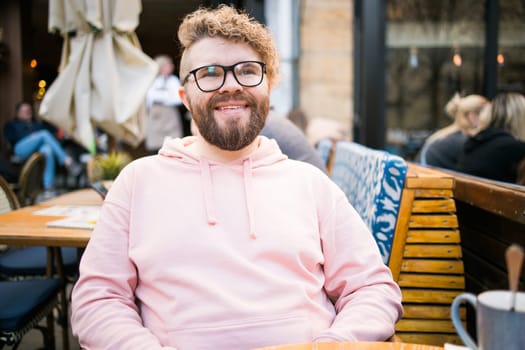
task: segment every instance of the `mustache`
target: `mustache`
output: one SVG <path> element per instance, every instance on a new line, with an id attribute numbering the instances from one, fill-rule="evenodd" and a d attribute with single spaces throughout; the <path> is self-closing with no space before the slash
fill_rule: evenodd
<path id="1" fill-rule="evenodd" d="M 253 107 L 257 105 L 256 99 L 252 96 L 240 91 L 238 91 L 233 93 L 229 93 L 217 94 L 210 99 L 208 105 L 212 110 L 217 103 L 224 102 L 231 100 L 244 101 L 249 105 L 247 106 Z"/>

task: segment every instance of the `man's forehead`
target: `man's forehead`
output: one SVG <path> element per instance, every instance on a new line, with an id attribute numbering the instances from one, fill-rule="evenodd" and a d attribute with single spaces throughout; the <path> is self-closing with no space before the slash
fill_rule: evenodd
<path id="1" fill-rule="evenodd" d="M 190 67 L 194 67 L 215 64 L 230 65 L 241 61 L 252 60 L 260 60 L 260 57 L 254 49 L 249 44 L 220 37 L 215 37 L 213 38 L 205 38 L 201 39 L 192 45 L 186 52 L 186 58 Z"/>

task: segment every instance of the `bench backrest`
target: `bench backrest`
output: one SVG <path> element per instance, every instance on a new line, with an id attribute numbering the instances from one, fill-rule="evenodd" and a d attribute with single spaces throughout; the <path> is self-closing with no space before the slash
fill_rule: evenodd
<path id="1" fill-rule="evenodd" d="M 376 150 L 350 141 L 338 141 L 335 146 L 331 175 L 332 180 L 344 191 L 348 199 L 369 227 L 377 243 L 385 264 L 388 264 L 391 252 L 401 199 L 407 171 L 407 163 L 400 157 L 381 150 Z"/>

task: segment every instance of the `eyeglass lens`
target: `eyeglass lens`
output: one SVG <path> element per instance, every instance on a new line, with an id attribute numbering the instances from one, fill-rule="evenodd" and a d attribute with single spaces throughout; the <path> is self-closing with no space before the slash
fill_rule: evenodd
<path id="1" fill-rule="evenodd" d="M 252 87 L 260 84 L 263 77 L 263 64 L 254 61 L 252 62 L 240 62 L 230 67 L 226 67 L 219 65 L 212 65 L 200 68 L 195 73 L 196 82 L 201 90 L 208 91 L 213 91 L 221 88 L 225 81 L 225 76 L 227 71 L 232 71 L 237 82 L 241 85 L 247 87 Z"/>

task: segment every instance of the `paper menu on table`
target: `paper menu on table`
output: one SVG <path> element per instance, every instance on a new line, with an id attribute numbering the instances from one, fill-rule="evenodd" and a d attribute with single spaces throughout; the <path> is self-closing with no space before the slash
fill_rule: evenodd
<path id="1" fill-rule="evenodd" d="M 456 345 L 448 343 L 445 343 L 444 348 L 446 350 L 469 350 L 469 348 L 464 346 Z"/>
<path id="2" fill-rule="evenodd" d="M 35 215 L 54 216 L 63 216 L 67 217 L 47 222 L 45 226 L 52 227 L 76 228 L 85 229 L 93 229 L 99 216 L 100 212 L 101 206 L 97 205 L 67 205 L 61 206 L 57 205 L 43 209 L 34 212 Z"/>
<path id="3" fill-rule="evenodd" d="M 46 226 L 51 227 L 73 228 L 86 229 L 92 229 L 94 228 L 96 224 L 96 220 L 87 220 L 80 218 L 74 217 L 70 217 L 72 218 L 68 218 L 56 220 L 51 221 L 46 223 Z"/>

